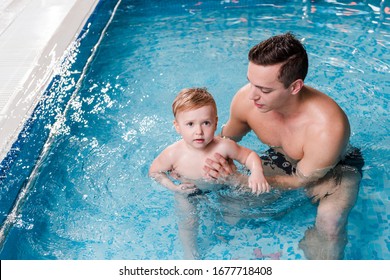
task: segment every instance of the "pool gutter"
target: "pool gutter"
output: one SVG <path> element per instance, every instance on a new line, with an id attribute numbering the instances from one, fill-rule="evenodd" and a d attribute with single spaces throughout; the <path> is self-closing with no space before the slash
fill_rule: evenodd
<path id="1" fill-rule="evenodd" d="M 48 85 L 52 79 L 63 55 L 68 46 L 76 39 L 96 6 L 100 0 L 48 0 L 44 1 L 26 0 L 4 0 L 0 5 L 0 162 L 5 158 L 22 129 L 25 123 L 29 118 Z"/>

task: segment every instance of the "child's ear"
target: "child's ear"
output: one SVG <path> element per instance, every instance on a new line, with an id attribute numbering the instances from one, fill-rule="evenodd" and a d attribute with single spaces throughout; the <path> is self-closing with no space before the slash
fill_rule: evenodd
<path id="1" fill-rule="evenodd" d="M 218 116 L 216 116 L 215 129 L 216 130 L 217 130 L 218 124 Z"/>
<path id="2" fill-rule="evenodd" d="M 176 120 L 173 121 L 173 122 L 176 132 L 180 134 L 180 129 L 178 124 Z"/>

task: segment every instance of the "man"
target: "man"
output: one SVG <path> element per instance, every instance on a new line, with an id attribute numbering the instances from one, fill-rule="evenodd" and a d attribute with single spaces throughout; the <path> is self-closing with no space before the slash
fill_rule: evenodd
<path id="1" fill-rule="evenodd" d="M 319 204 L 314 228 L 308 229 L 300 245 L 308 259 L 342 259 L 347 241 L 346 225 L 349 213 L 356 201 L 363 162 L 359 149 L 348 149 L 350 130 L 348 118 L 340 107 L 329 97 L 323 93 L 304 84 L 304 80 L 308 70 L 308 59 L 304 46 L 290 33 L 272 37 L 251 48 L 248 56 L 249 62 L 247 75 L 248 83 L 239 90 L 234 97 L 231 105 L 230 118 L 221 132 L 222 136 L 238 141 L 252 129 L 260 140 L 271 147 L 271 153 L 278 156 L 286 164 L 275 169 L 275 164 L 271 164 L 273 170 L 265 162 L 264 171 L 268 173 L 267 180 L 272 187 L 287 190 L 305 187 L 308 195 Z M 205 170 L 210 178 L 227 180 L 235 172 L 231 161 L 217 154 L 214 159 L 208 159 Z"/>

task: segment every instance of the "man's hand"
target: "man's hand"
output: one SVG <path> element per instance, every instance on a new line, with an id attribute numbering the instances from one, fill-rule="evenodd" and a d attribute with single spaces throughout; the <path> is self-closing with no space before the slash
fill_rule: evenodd
<path id="1" fill-rule="evenodd" d="M 207 165 L 202 168 L 205 172 L 206 178 L 213 180 L 216 180 L 224 182 L 228 181 L 228 177 L 236 173 L 237 168 L 236 167 L 231 159 L 226 159 L 221 155 L 219 153 L 215 153 L 214 155 L 214 159 L 207 159 L 206 162 Z"/>

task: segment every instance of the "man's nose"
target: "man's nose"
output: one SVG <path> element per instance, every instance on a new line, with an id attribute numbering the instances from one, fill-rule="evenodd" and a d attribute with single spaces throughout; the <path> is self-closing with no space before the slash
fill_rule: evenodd
<path id="1" fill-rule="evenodd" d="M 253 85 L 251 85 L 249 91 L 249 99 L 252 100 L 256 100 L 260 99 L 260 95 L 259 95 L 257 90 L 256 89 Z"/>

